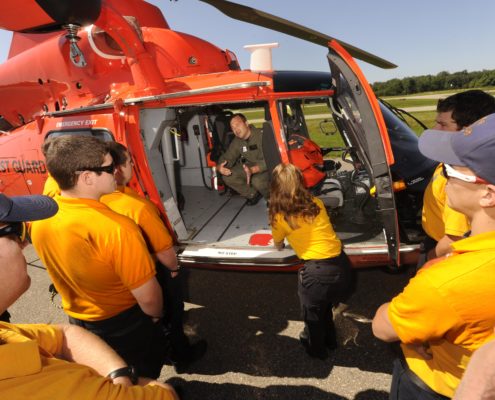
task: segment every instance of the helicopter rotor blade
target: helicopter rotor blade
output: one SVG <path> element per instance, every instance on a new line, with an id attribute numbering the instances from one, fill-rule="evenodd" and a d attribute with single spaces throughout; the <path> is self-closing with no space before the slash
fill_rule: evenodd
<path id="1" fill-rule="evenodd" d="M 290 21 L 256 9 L 225 0 L 199 0 L 203 2 L 211 5 L 230 17 L 236 19 L 283 33 L 326 47 L 328 47 L 328 42 L 335 38 Z M 396 68 L 397 65 L 356 47 L 336 39 L 343 48 L 347 51 L 355 58 L 384 69 Z"/>

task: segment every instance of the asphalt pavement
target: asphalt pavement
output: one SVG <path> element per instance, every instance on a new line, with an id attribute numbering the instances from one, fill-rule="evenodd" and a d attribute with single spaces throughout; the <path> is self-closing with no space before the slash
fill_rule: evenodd
<path id="1" fill-rule="evenodd" d="M 393 352 L 390 346 L 373 338 L 369 322 L 378 306 L 400 292 L 409 278 L 409 272 L 390 274 L 381 269 L 358 270 L 356 291 L 347 303 L 348 308 L 335 316 L 340 346 L 326 361 L 309 358 L 298 341 L 298 334 L 302 328 L 298 306 L 296 274 L 292 273 L 229 272 L 190 269 L 183 271 L 186 284 L 186 330 L 193 339 L 200 337 L 208 340 L 208 351 L 204 357 L 193 365 L 187 373 L 177 375 L 171 366 L 164 366 L 159 379 L 182 387 L 184 400 L 227 399 L 231 400 L 264 399 L 309 399 L 313 400 L 356 399 L 388 399 Z M 30 290 L 10 309 L 15 323 L 53 323 L 68 322 L 60 308 L 58 296 L 51 302 L 48 290 L 50 280 L 30 245 L 25 251 L 32 283 Z"/>

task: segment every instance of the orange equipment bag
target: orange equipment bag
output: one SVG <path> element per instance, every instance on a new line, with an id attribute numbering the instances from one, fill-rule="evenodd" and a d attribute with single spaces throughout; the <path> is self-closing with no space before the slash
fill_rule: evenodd
<path id="1" fill-rule="evenodd" d="M 322 170 L 324 165 L 323 156 L 320 147 L 310 139 L 300 135 L 292 134 L 289 138 L 289 155 L 291 162 L 301 170 L 303 175 L 305 186 L 308 188 L 312 188 L 323 180 L 327 176 Z"/>

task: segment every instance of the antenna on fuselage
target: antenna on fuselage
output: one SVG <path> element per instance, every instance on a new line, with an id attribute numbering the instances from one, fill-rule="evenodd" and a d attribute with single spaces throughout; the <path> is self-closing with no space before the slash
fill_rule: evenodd
<path id="1" fill-rule="evenodd" d="M 267 43 L 265 44 L 259 44 L 245 45 L 244 48 L 251 52 L 250 67 L 251 71 L 273 71 L 272 58 L 272 49 L 277 47 L 280 45 L 277 43 Z"/>
<path id="2" fill-rule="evenodd" d="M 83 54 L 77 43 L 81 38 L 77 35 L 81 25 L 73 24 L 67 24 L 62 27 L 67 30 L 67 34 L 65 36 L 68 40 L 70 44 L 70 58 L 72 62 L 75 66 L 80 68 L 85 67 L 87 63 Z"/>

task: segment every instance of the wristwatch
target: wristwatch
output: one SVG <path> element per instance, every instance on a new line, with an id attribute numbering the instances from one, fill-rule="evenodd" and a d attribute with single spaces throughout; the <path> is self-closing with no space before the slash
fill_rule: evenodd
<path id="1" fill-rule="evenodd" d="M 138 377 L 136 373 L 135 368 L 132 366 L 126 366 L 128 367 L 123 367 L 115 370 L 111 372 L 107 375 L 107 377 L 113 380 L 119 377 L 129 377 L 129 378 L 134 386 L 138 383 Z"/>

